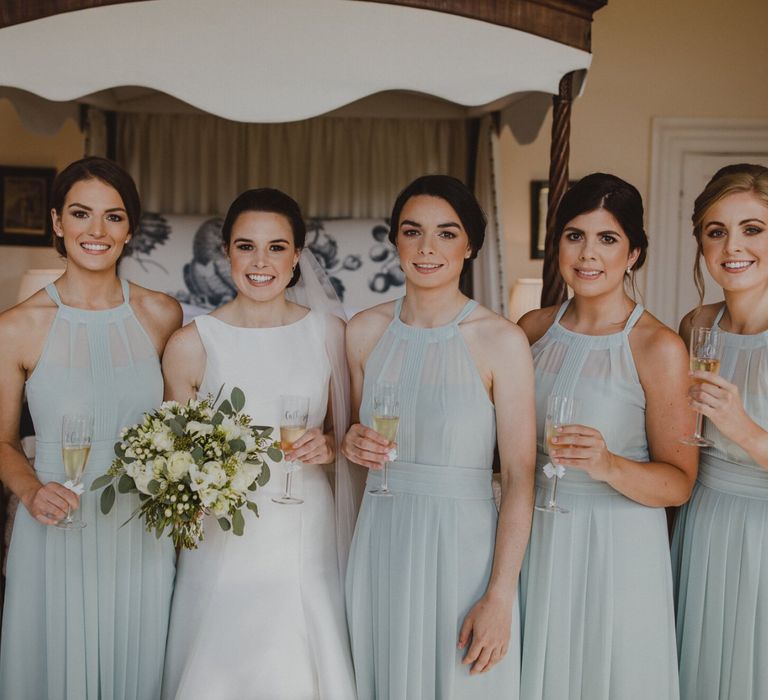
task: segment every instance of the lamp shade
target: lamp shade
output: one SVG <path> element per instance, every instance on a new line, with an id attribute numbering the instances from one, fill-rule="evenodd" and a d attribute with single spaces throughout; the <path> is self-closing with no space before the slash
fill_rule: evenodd
<path id="1" fill-rule="evenodd" d="M 543 280 L 539 278 L 519 278 L 515 282 L 510 293 L 509 304 L 509 319 L 515 322 L 528 311 L 540 308 L 540 300 L 543 284 Z"/>
<path id="2" fill-rule="evenodd" d="M 31 269 L 26 271 L 21 278 L 17 296 L 17 303 L 24 301 L 35 293 L 60 277 L 63 273 L 65 269 Z"/>

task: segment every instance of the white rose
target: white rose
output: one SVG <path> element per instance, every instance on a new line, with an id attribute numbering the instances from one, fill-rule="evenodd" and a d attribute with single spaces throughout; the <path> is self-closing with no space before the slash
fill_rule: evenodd
<path id="1" fill-rule="evenodd" d="M 198 422 L 199 421 L 189 421 L 185 427 L 185 432 L 195 437 L 198 437 L 211 434 L 215 428 L 211 424 Z"/>
<path id="2" fill-rule="evenodd" d="M 255 450 L 257 445 L 256 439 L 250 431 L 249 431 L 244 434 L 242 438 L 246 446 L 246 452 L 251 452 Z"/>
<path id="3" fill-rule="evenodd" d="M 215 517 L 219 518 L 224 516 L 228 514 L 229 508 L 229 503 L 222 497 L 218 497 L 211 507 L 211 511 Z"/>
<path id="4" fill-rule="evenodd" d="M 163 424 L 162 426 L 152 433 L 150 440 L 154 449 L 160 452 L 168 452 L 172 450 L 174 445 L 173 434 L 169 428 Z"/>
<path id="5" fill-rule="evenodd" d="M 202 470 L 210 478 L 210 483 L 216 486 L 222 486 L 227 481 L 227 475 L 219 462 L 213 461 L 208 461 L 203 465 Z"/>
<path id="6" fill-rule="evenodd" d="M 231 482 L 231 487 L 235 492 L 244 493 L 248 488 L 255 478 L 254 474 L 249 470 L 242 468 L 236 473 Z"/>
<path id="7" fill-rule="evenodd" d="M 215 489 L 201 488 L 198 492 L 198 496 L 203 507 L 206 508 L 210 508 L 216 500 L 219 494 Z"/>
<path id="8" fill-rule="evenodd" d="M 157 456 L 152 462 L 152 470 L 156 478 L 160 478 L 164 476 L 163 469 L 167 467 L 167 460 L 161 456 Z"/>
<path id="9" fill-rule="evenodd" d="M 167 466 L 169 480 L 173 481 L 177 481 L 187 474 L 195 464 L 194 460 L 188 452 L 177 451 L 172 453 L 168 459 Z"/>

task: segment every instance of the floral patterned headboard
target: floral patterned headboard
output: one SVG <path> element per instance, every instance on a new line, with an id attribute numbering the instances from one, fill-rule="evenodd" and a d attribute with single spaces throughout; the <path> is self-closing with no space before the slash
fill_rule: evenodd
<path id="1" fill-rule="evenodd" d="M 216 216 L 186 216 L 143 213 L 139 230 L 132 240 L 120 264 L 120 276 L 135 283 L 170 294 L 182 303 L 187 318 L 213 309 L 234 297 L 236 290 L 231 279 L 229 263 L 222 247 L 221 230 L 223 220 Z M 349 317 L 360 310 L 404 295 L 404 279 L 395 248 L 387 241 L 388 223 L 382 219 L 312 219 L 307 222 L 306 245 L 326 271 Z"/>

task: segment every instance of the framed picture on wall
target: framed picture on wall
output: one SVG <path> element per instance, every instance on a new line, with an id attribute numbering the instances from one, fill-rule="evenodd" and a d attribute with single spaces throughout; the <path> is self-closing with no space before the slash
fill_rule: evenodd
<path id="1" fill-rule="evenodd" d="M 531 210 L 530 259 L 543 259 L 545 255 L 546 225 L 547 220 L 549 189 L 549 182 L 545 180 L 535 180 L 530 182 Z M 575 181 L 571 180 L 568 186 L 572 186 Z"/>
<path id="2" fill-rule="evenodd" d="M 0 166 L 0 244 L 9 245 L 38 246 L 46 246 L 51 244 L 52 226 L 50 216 L 50 199 L 52 182 L 56 172 L 54 168 L 40 168 Z"/>

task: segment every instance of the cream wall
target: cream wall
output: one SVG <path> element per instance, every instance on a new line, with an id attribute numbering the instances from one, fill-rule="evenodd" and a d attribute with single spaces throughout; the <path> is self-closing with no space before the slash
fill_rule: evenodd
<path id="1" fill-rule="evenodd" d="M 583 95 L 574 103 L 571 136 L 571 179 L 596 171 L 612 172 L 636 185 L 646 199 L 649 190 L 652 117 L 768 117 L 768 3 L 764 0 L 673 0 L 609 0 L 608 5 L 596 13 L 593 25 L 593 61 Z M 547 119 L 536 141 L 528 146 L 517 145 L 507 129 L 502 132 L 500 147 L 501 159 L 500 196 L 505 239 L 506 279 L 511 286 L 518 277 L 541 276 L 542 262 L 529 260 L 529 180 L 547 178 L 551 120 Z M 649 231 L 650 245 L 659 232 Z"/>
<path id="2" fill-rule="evenodd" d="M 76 124 L 69 119 L 56 136 L 41 136 L 28 132 L 22 127 L 15 110 L 8 100 L 0 99 L 0 165 L 40 167 L 53 167 L 60 170 L 70 162 L 81 157 L 83 152 L 83 137 Z M 25 270 L 31 268 L 63 268 L 62 262 L 52 248 L 15 246 L 0 246 L 0 311 L 14 305 L 20 278 Z"/>

